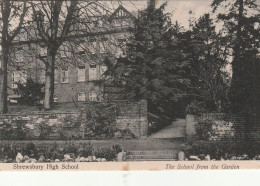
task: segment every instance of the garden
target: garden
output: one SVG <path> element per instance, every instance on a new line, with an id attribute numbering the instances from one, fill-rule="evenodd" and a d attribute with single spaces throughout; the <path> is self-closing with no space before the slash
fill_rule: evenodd
<path id="1" fill-rule="evenodd" d="M 106 146 L 98 147 L 94 148 L 93 144 L 90 142 L 80 143 L 76 143 L 72 141 L 66 141 L 62 143 L 57 144 L 55 140 L 54 142 L 45 144 L 43 143 L 36 145 L 32 142 L 29 142 L 23 145 L 19 144 L 19 145 L 14 142 L 5 142 L 0 144 L 0 163 L 28 163 L 59 162 L 97 162 L 116 161 L 118 153 L 122 151 L 122 147 L 118 144 L 114 144 Z"/>

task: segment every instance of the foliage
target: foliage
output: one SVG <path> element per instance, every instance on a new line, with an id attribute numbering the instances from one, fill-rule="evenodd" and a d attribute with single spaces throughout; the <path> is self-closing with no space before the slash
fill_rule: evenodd
<path id="1" fill-rule="evenodd" d="M 7 95 L 8 69 L 8 64 L 10 60 L 11 48 L 12 43 L 15 38 L 20 32 L 20 31 L 24 24 L 26 15 L 28 10 L 27 2 L 4 1 L 3 1 L 1 1 L 0 4 L 0 28 L 1 44 L 0 42 L 1 48 L 1 63 L 0 76 L 1 84 L 2 84 L 0 88 L 0 114 L 4 114 L 8 112 L 7 101 Z M 14 22 L 18 23 L 15 25 L 12 23 Z"/>
<path id="2" fill-rule="evenodd" d="M 255 143 L 256 144 L 246 143 L 248 142 L 238 141 L 238 140 L 231 137 L 226 137 L 217 141 L 198 141 L 189 145 L 184 151 L 188 158 L 191 155 L 199 155 L 203 154 L 205 155 L 209 154 L 212 160 L 213 159 L 220 160 L 221 158 L 225 159 L 229 159 L 233 156 L 240 156 L 244 154 L 246 154 L 251 158 L 255 157 L 255 156 L 260 154 L 259 144 Z"/>
<path id="3" fill-rule="evenodd" d="M 85 108 L 83 112 L 85 113 L 83 120 L 83 123 L 85 123 L 85 137 L 89 139 L 90 138 L 112 138 L 116 130 L 115 126 L 116 112 L 116 107 L 113 105 L 107 103 L 101 102 L 103 103 L 94 102 L 93 103 L 89 103 Z"/>
<path id="4" fill-rule="evenodd" d="M 114 145 L 111 147 L 106 147 L 98 148 L 95 152 L 95 156 L 98 158 L 104 158 L 109 161 L 115 160 L 117 154 L 122 151 L 121 147 L 118 145 Z"/>
<path id="5" fill-rule="evenodd" d="M 109 162 L 115 159 L 118 153 L 122 151 L 121 146 L 117 144 L 113 144 L 111 147 L 107 146 L 98 148 L 99 149 L 94 150 L 92 142 L 77 145 L 72 141 L 67 141 L 63 144 L 58 145 L 55 140 L 52 144 L 48 145 L 44 144 L 44 143 L 37 145 L 31 142 L 21 145 L 16 144 L 15 142 L 1 143 L 0 146 L 0 161 L 6 159 L 10 162 L 15 161 L 16 155 L 20 152 L 24 157 L 25 155 L 33 159 L 39 160 L 40 157 L 45 157 L 41 161 L 45 162 L 46 161 L 53 161 L 57 159 L 61 161 L 64 159 L 64 154 L 70 154 L 72 158 L 81 157 L 86 157 L 96 155 L 97 158 L 106 158 Z"/>
<path id="6" fill-rule="evenodd" d="M 187 52 L 191 53 L 191 71 L 190 73 L 191 83 L 189 87 L 189 93 L 191 96 L 192 100 L 197 100 L 205 105 L 205 109 L 212 111 L 223 112 L 224 109 L 227 103 L 227 93 L 229 89 L 229 75 L 225 70 L 227 63 L 228 53 L 227 42 L 226 38 L 222 38 L 222 33 L 216 33 L 214 24 L 209 14 L 206 14 L 201 17 L 194 24 L 192 30 L 189 37 L 191 38 L 187 48 L 186 47 Z"/>
<path id="7" fill-rule="evenodd" d="M 212 135 L 214 135 L 214 131 L 212 127 L 214 125 L 214 121 L 210 120 L 204 120 L 206 121 L 202 121 L 198 123 L 197 122 L 196 129 L 196 134 L 197 134 L 199 139 L 202 140 L 209 140 Z"/>
<path id="8" fill-rule="evenodd" d="M 157 9 L 152 2 L 145 11 L 141 11 L 135 23 L 134 35 L 129 40 L 125 47 L 126 57 L 120 57 L 115 64 L 112 62 L 106 61 L 108 68 L 107 72 L 105 74 L 111 81 L 111 85 L 117 86 L 121 88 L 120 93 L 124 95 L 124 99 L 136 100 L 145 99 L 148 101 L 148 108 L 151 113 L 161 113 L 165 115 L 172 116 L 171 108 L 173 108 L 175 103 L 180 100 L 186 95 L 185 88 L 189 81 L 186 77 L 186 71 L 189 67 L 189 63 L 186 58 L 186 57 L 179 45 L 181 45 L 181 41 L 177 39 L 177 33 L 180 29 L 176 29 L 176 25 L 171 25 L 170 15 L 163 13 L 167 4 L 164 4 Z"/>
<path id="9" fill-rule="evenodd" d="M 44 123 L 40 123 L 39 126 L 40 136 L 39 134 L 39 139 L 43 140 L 44 139 L 48 139 L 48 137 L 52 130 L 52 127 Z"/>
<path id="10" fill-rule="evenodd" d="M 3 123 L 3 127 L 0 131 L 1 140 L 2 139 L 7 139 L 18 140 L 22 140 L 26 139 L 27 135 L 27 133 L 25 129 L 25 122 L 19 120 L 13 125 L 12 125 L 9 123 L 5 122 Z"/>
<path id="11" fill-rule="evenodd" d="M 173 122 L 172 119 L 171 119 L 167 117 L 160 116 L 156 116 L 148 114 L 148 135 L 150 135 L 157 132 L 161 129 L 169 125 Z"/>
<path id="12" fill-rule="evenodd" d="M 203 113 L 207 112 L 207 111 L 203 102 L 200 102 L 196 100 L 192 101 L 186 108 L 186 113 L 189 114 L 199 115 Z"/>
<path id="13" fill-rule="evenodd" d="M 34 105 L 40 101 L 43 97 L 43 93 L 41 92 L 41 88 L 44 87 L 44 84 L 37 82 L 31 79 L 27 79 L 27 80 L 26 84 L 18 83 L 17 84 L 18 88 L 15 91 L 15 93 L 21 95 L 21 103 L 24 104 L 30 105 Z"/>
<path id="14" fill-rule="evenodd" d="M 232 2 L 227 4 L 227 2 L 223 0 L 213 0 L 212 6 L 218 17 L 218 20 L 224 23 L 224 30 L 229 41 L 228 47 L 232 50 L 232 57 L 233 55 L 232 64 L 232 75 L 231 88 L 228 95 L 231 103 L 231 112 L 237 114 L 243 115 L 254 116 L 257 112 L 257 108 L 259 108 L 259 87 L 257 82 L 260 67 L 256 60 L 257 47 L 259 44 L 259 39 L 260 35 L 259 29 L 260 11 L 256 1 L 254 0 L 250 0 L 246 1 L 242 0 L 236 0 Z M 226 11 L 218 11 L 223 9 L 225 7 Z"/>

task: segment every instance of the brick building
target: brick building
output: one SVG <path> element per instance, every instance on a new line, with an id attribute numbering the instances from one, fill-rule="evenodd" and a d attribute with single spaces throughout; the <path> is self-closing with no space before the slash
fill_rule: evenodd
<path id="1" fill-rule="evenodd" d="M 99 16 L 94 16 L 89 19 L 93 20 L 88 25 L 88 33 L 80 32 L 87 29 L 83 26 L 77 25 L 74 27 L 76 31 L 67 37 L 68 38 L 59 49 L 56 59 L 55 70 L 55 78 L 54 101 L 59 102 L 86 101 L 97 101 L 103 99 L 103 87 L 96 84 L 101 78 L 106 68 L 104 64 L 104 59 L 107 58 L 114 60 L 121 56 L 125 55 L 124 47 L 128 39 L 131 35 L 131 30 L 134 25 L 135 16 L 122 6 L 120 6 L 113 11 L 104 10 L 104 14 Z M 35 80 L 33 81 L 44 83 L 45 75 L 45 68 L 44 61 L 47 55 L 47 51 L 46 48 L 37 35 L 36 29 L 32 26 L 28 25 L 15 40 L 13 47 L 13 51 L 9 65 L 8 90 L 8 96 L 9 100 L 20 98 L 14 91 L 17 87 L 17 82 L 25 83 L 29 78 Z"/>

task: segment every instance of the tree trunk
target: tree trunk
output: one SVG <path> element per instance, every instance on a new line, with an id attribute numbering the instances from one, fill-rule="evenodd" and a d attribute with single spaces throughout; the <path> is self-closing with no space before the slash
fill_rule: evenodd
<path id="1" fill-rule="evenodd" d="M 9 49 L 7 45 L 2 44 L 2 56 L 0 72 L 0 114 L 6 114 L 8 112 L 7 99 L 7 66 L 9 54 Z"/>
<path id="2" fill-rule="evenodd" d="M 53 104 L 54 88 L 54 78 L 55 62 L 55 58 L 57 50 L 53 49 L 52 47 L 48 47 L 47 56 L 46 68 L 45 81 L 45 93 L 44 104 L 44 108 L 47 110 L 51 109 Z"/>
<path id="3" fill-rule="evenodd" d="M 240 114 L 241 114 L 246 111 L 241 110 L 242 105 L 246 104 L 247 103 L 242 103 L 242 101 L 244 97 L 244 92 L 238 91 L 240 92 L 236 91 L 239 90 L 239 87 L 244 87 L 243 75 L 243 71 L 244 61 L 242 60 L 241 51 L 241 47 L 244 47 L 242 41 L 241 35 L 242 29 L 243 13 L 244 9 L 244 5 L 243 0 L 239 0 L 238 18 L 238 22 L 236 31 L 237 31 L 236 35 L 236 39 L 234 47 L 234 59 L 232 63 L 232 76 L 230 92 L 231 109 L 233 113 Z"/>

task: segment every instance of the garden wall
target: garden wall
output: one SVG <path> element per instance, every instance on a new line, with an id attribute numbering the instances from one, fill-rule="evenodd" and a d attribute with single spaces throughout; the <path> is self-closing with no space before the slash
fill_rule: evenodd
<path id="1" fill-rule="evenodd" d="M 0 115 L 0 139 L 70 139 L 72 138 L 85 139 L 84 133 L 85 131 L 84 119 L 81 119 L 84 117 L 81 112 L 68 112 L 56 113 L 41 112 L 33 114 L 30 113 L 21 115 L 15 114 Z M 116 105 L 117 110 L 115 124 L 118 129 L 125 130 L 129 130 L 138 138 L 143 138 L 147 136 L 148 125 L 147 118 L 147 104 L 145 100 L 137 102 L 121 101 L 113 102 L 112 104 Z"/>
<path id="2" fill-rule="evenodd" d="M 147 102 L 148 101 L 142 100 L 138 102 L 120 101 L 114 102 L 117 106 L 117 117 L 116 124 L 117 128 L 130 130 L 134 135 L 140 138 L 146 138 L 148 133 L 148 129 L 147 112 Z"/>
<path id="3" fill-rule="evenodd" d="M 246 118 L 229 115 L 222 113 L 211 113 L 207 114 L 202 114 L 201 116 L 195 115 L 187 115 L 186 118 L 186 133 L 187 137 L 198 135 L 197 132 L 196 128 L 199 127 L 206 129 L 208 127 L 205 125 L 209 125 L 212 124 L 212 129 L 211 134 L 209 139 L 211 140 L 228 139 L 224 137 L 234 137 L 238 140 L 244 140 L 245 124 L 246 120 L 244 119 Z M 260 138 L 259 139 L 255 139 L 255 140 L 259 140 Z"/>

